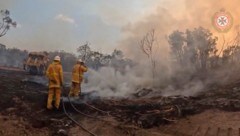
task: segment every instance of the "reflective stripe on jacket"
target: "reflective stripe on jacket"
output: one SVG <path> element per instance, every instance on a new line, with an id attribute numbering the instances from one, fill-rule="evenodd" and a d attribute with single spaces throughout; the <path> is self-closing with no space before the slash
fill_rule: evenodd
<path id="1" fill-rule="evenodd" d="M 53 63 L 49 65 L 47 70 L 46 73 L 46 74 L 49 79 L 49 88 L 60 88 L 61 84 L 63 84 L 63 72 L 62 67 L 60 63 L 61 62 L 53 62 Z"/>

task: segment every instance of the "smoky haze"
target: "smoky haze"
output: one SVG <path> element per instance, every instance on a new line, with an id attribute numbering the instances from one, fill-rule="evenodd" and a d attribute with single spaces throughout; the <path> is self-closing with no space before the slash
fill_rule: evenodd
<path id="1" fill-rule="evenodd" d="M 168 41 L 169 36 L 173 31 L 177 30 L 185 32 L 187 29 L 192 30 L 201 26 L 211 31 L 213 35 L 218 37 L 217 46 L 219 50 L 223 42 L 223 35 L 227 41 L 231 41 L 235 33 L 234 29 L 240 22 L 239 18 L 240 10 L 237 6 L 240 4 L 239 0 L 233 0 L 229 1 L 223 0 L 204 0 L 200 1 L 188 0 L 181 0 L 177 1 L 171 0 L 166 0 L 159 2 L 158 6 L 151 11 L 151 13 L 146 15 L 134 23 L 130 23 L 122 27 L 121 37 L 118 43 L 118 48 L 122 50 L 126 58 L 130 58 L 137 64 L 133 66 L 125 66 L 121 69 L 125 72 L 121 73 L 113 67 L 107 66 L 102 67 L 97 70 L 90 69 L 88 73 L 87 72 L 89 82 L 84 84 L 83 83 L 84 91 L 97 91 L 101 97 L 128 97 L 132 94 L 144 88 L 150 88 L 160 95 L 194 95 L 199 92 L 206 90 L 206 88 L 211 82 L 224 84 L 231 77 L 226 67 L 217 71 L 212 74 L 210 74 L 206 77 L 213 77 L 208 79 L 190 78 L 193 74 L 185 72 L 188 70 L 173 63 L 173 59 L 171 55 L 171 50 Z M 61 44 L 66 40 L 72 39 L 72 35 L 69 33 L 69 27 L 62 27 L 60 24 L 52 28 L 56 31 L 60 29 L 64 30 L 66 37 L 60 36 L 56 38 L 54 34 L 44 35 L 49 29 L 38 29 L 39 33 L 34 36 L 29 38 L 30 43 L 37 43 L 37 47 L 45 46 L 46 48 L 49 44 L 44 44 L 44 41 L 48 41 L 52 46 L 48 48 L 64 47 L 63 48 L 68 46 Z M 215 13 L 222 9 L 224 9 L 232 15 L 234 20 L 232 29 L 226 33 L 220 33 L 214 29 L 212 22 L 212 18 Z M 154 80 L 152 77 L 152 66 L 151 62 L 143 52 L 140 47 L 140 42 L 146 34 L 155 29 L 155 40 L 153 50 L 153 57 L 156 62 L 156 70 Z M 177 88 L 175 84 L 180 84 L 181 88 Z M 221 78 L 220 82 L 215 81 L 217 78 Z M 176 76 L 178 80 L 173 80 Z M 31 44 L 27 45 L 30 49 Z M 77 28 L 71 27 L 70 29 L 75 29 Z M 75 44 L 73 42 L 68 44 Z"/>
<path id="2" fill-rule="evenodd" d="M 91 78 L 93 82 L 88 85 L 90 88 L 94 86 L 94 89 L 99 91 L 102 96 L 129 96 L 129 94 L 134 93 L 140 88 L 152 88 L 157 90 L 158 94 L 165 95 L 194 95 L 202 91 L 205 91 L 207 86 L 213 82 L 223 84 L 231 78 L 236 78 L 228 72 L 228 68 L 224 68 L 214 73 L 207 75 L 212 77 L 205 80 L 196 79 L 192 79 L 182 73 L 179 74 L 179 69 L 185 69 L 183 68 L 172 64 L 172 58 L 170 55 L 171 50 L 168 41 L 168 36 L 175 30 L 186 31 L 186 29 L 192 30 L 201 26 L 211 31 L 213 35 L 219 37 L 216 46 L 220 51 L 222 47 L 224 37 L 227 42 L 234 38 L 236 33 L 235 28 L 239 25 L 240 21 L 238 16 L 240 12 L 238 6 L 240 3 L 238 0 L 229 1 L 219 0 L 210 0 L 212 1 L 205 0 L 201 1 L 185 0 L 181 0 L 179 1 L 165 1 L 160 4 L 156 10 L 154 10 L 152 14 L 146 16 L 136 23 L 129 24 L 122 28 L 122 39 L 119 44 L 119 48 L 124 51 L 125 55 L 138 63 L 138 65 L 126 70 L 128 74 L 123 75 L 114 73 L 111 68 L 106 68 L 102 69 L 97 73 L 91 73 L 93 76 Z M 151 63 L 139 46 L 142 38 L 154 28 L 156 36 L 153 55 L 157 63 L 155 77 L 154 81 L 152 81 L 151 67 Z M 212 22 L 213 15 L 221 10 L 222 8 L 233 16 L 233 27 L 228 33 L 220 33 L 214 29 Z M 184 81 L 184 83 L 179 82 L 181 89 L 177 88 L 170 83 Z M 170 80 L 178 75 L 179 76 L 177 81 Z M 111 91 L 112 86 L 116 87 L 118 91 Z M 184 73 L 190 75 L 193 73 Z M 223 49 L 227 49 L 226 45 Z"/>

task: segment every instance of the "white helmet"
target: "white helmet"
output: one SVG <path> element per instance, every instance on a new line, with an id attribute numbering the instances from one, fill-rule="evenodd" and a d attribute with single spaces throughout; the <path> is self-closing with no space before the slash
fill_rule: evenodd
<path id="1" fill-rule="evenodd" d="M 83 62 L 82 59 L 78 59 L 78 62 Z"/>
<path id="2" fill-rule="evenodd" d="M 62 59 L 58 56 L 55 56 L 54 59 L 56 61 L 60 61 Z"/>

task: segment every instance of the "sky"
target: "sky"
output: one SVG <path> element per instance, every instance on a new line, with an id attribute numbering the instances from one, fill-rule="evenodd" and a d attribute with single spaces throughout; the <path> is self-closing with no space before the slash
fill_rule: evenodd
<path id="1" fill-rule="evenodd" d="M 155 0 L 82 0 L 0 0 L 0 9 L 9 9 L 12 19 L 18 23 L 18 28 L 11 28 L 6 35 L 0 38 L 0 43 L 4 44 L 8 47 L 15 47 L 32 51 L 38 51 L 47 50 L 51 51 L 62 50 L 75 53 L 77 47 L 83 44 L 87 41 L 90 43 L 92 48 L 101 52 L 110 52 L 117 47 L 118 42 L 121 38 L 123 27 L 139 20 L 144 16 L 151 13 L 159 1 Z"/>
<path id="2" fill-rule="evenodd" d="M 0 0 L 0 9 L 6 9 L 10 10 L 12 19 L 18 23 L 18 28 L 11 28 L 6 35 L 0 38 L 0 42 L 10 48 L 15 47 L 32 51 L 41 51 L 45 50 L 50 51 L 55 51 L 64 50 L 68 52 L 76 53 L 77 47 L 84 44 L 88 41 L 92 49 L 104 53 L 111 53 L 115 48 L 125 50 L 125 54 L 135 56 L 138 60 L 140 51 L 138 50 L 140 41 L 144 35 L 152 29 L 155 29 L 158 37 L 159 43 L 164 53 L 169 52 L 164 49 L 168 48 L 167 37 L 169 35 L 175 30 L 185 31 L 187 29 L 193 29 L 201 26 L 211 31 L 213 35 L 219 37 L 218 43 L 217 47 L 221 48 L 223 40 L 222 36 L 226 38 L 226 41 L 230 41 L 235 35 L 235 28 L 239 28 L 240 20 L 239 14 L 240 16 L 239 0 L 233 0 L 229 1 L 225 0 L 203 0 L 199 1 L 193 0 Z M 223 33 L 219 33 L 214 27 L 212 21 L 214 15 L 223 9 L 231 14 L 233 18 L 233 26 L 229 32 Z"/>

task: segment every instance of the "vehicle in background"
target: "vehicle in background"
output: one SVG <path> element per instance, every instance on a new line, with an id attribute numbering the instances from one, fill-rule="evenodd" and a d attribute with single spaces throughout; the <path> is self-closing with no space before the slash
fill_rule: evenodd
<path id="1" fill-rule="evenodd" d="M 29 56 L 24 60 L 23 64 L 24 70 L 28 72 L 29 74 L 34 75 L 44 75 L 47 68 L 49 62 L 48 53 L 46 52 L 31 52 L 27 55 Z"/>

